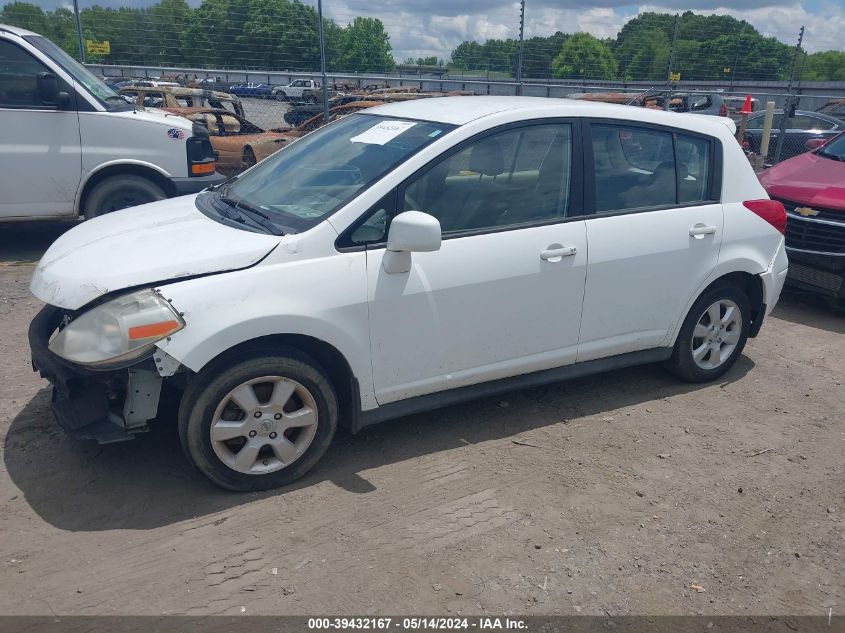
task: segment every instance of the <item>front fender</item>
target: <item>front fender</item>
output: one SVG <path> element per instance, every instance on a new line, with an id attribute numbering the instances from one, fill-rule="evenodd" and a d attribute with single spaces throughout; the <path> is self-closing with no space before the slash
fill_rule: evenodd
<path id="1" fill-rule="evenodd" d="M 284 334 L 304 335 L 323 341 L 338 350 L 347 361 L 360 386 L 362 409 L 376 407 L 372 386 L 366 289 L 365 253 L 358 252 L 308 260 L 261 264 L 253 268 L 163 285 L 160 290 L 184 316 L 186 327 L 157 346 L 192 371 L 199 371 L 215 358 L 236 346 L 261 337 Z"/>

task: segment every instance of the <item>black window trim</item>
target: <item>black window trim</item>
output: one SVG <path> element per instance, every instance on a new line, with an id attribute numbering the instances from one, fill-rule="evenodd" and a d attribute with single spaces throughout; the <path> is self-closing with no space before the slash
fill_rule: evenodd
<path id="1" fill-rule="evenodd" d="M 625 121 L 618 119 L 584 118 L 584 138 L 590 141 L 584 143 L 584 219 L 603 218 L 640 213 L 721 204 L 723 156 L 723 147 L 719 138 L 710 135 L 672 126 L 636 121 Z M 596 209 L 595 168 L 591 129 L 592 124 L 625 128 L 639 128 L 644 130 L 668 133 L 672 135 L 673 157 L 677 165 L 676 139 L 678 134 L 710 142 L 710 154 L 708 179 L 709 199 L 695 202 L 678 202 L 680 190 L 676 168 L 676 202 L 672 204 L 647 206 L 606 212 L 600 212 Z"/>
<path id="2" fill-rule="evenodd" d="M 69 93 L 71 100 L 67 107 L 61 108 L 55 105 L 23 105 L 5 104 L 0 101 L 0 110 L 25 111 L 50 112 L 74 112 L 78 110 L 78 106 L 79 99 L 76 93 L 75 85 L 70 85 L 56 72 L 30 51 L 11 39 L 4 38 L 0 38 L 0 42 L 4 42 L 19 49 L 38 63 L 48 72 L 56 76 L 59 84 L 59 89 Z"/>
<path id="3" fill-rule="evenodd" d="M 405 188 L 412 182 L 443 161 L 447 160 L 467 147 L 490 136 L 515 129 L 544 125 L 569 124 L 572 130 L 572 152 L 569 208 L 564 216 L 529 222 L 501 226 L 450 232 L 442 234 L 442 240 L 446 240 L 565 223 L 584 219 L 585 190 L 584 185 L 585 156 L 583 140 L 584 136 L 582 119 L 578 117 L 547 117 L 506 123 L 483 131 L 464 140 L 435 157 L 406 178 L 366 211 L 340 234 L 335 243 L 336 249 L 341 252 L 351 252 L 385 248 L 387 235 L 383 240 L 353 246 L 348 241 L 353 231 L 373 213 L 384 206 L 380 204 L 389 195 L 393 194 L 393 207 L 389 212 L 386 229 L 389 233 L 390 223 L 397 214 L 398 200 L 403 197 Z"/>

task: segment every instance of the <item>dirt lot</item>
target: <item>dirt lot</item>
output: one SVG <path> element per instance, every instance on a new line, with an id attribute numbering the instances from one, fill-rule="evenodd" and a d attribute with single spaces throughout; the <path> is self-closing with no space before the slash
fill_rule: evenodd
<path id="1" fill-rule="evenodd" d="M 508 395 L 385 424 L 353 438 L 343 434 L 309 477 L 289 489 L 267 494 L 234 494 L 218 490 L 193 471 L 180 453 L 172 419 L 162 419 L 152 432 L 126 444 L 102 447 L 67 441 L 50 417 L 48 385 L 30 371 L 25 332 L 40 304 L 27 293 L 32 261 L 63 227 L 4 227 L 0 236 L 0 343 L 3 378 L 0 388 L 0 432 L 3 436 L 0 498 L 0 614 L 324 613 L 713 614 L 841 614 L 845 606 L 845 552 L 843 529 L 845 478 L 845 319 L 806 297 L 787 297 L 723 383 L 704 386 L 681 385 L 657 367 L 645 367 Z"/>

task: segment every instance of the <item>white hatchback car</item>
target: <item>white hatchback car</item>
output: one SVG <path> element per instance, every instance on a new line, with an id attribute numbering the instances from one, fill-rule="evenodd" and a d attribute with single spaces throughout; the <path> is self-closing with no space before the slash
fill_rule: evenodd
<path id="1" fill-rule="evenodd" d="M 783 205 L 769 199 L 732 134 L 731 121 L 613 105 L 536 98 L 458 97 L 420 100 L 381 106 L 347 117 L 302 138 L 225 185 L 194 196 L 158 202 L 95 219 L 64 234 L 45 254 L 32 279 L 32 292 L 47 304 L 29 328 L 34 366 L 54 384 L 53 411 L 70 433 L 104 442 L 130 439 L 157 415 L 162 388 L 174 388 L 181 399 L 177 424 L 187 456 L 218 485 L 239 491 L 283 485 L 305 474 L 327 449 L 339 424 L 354 432 L 375 422 L 488 394 L 658 360 L 686 381 L 712 381 L 731 367 L 777 301 L 787 272 Z"/>

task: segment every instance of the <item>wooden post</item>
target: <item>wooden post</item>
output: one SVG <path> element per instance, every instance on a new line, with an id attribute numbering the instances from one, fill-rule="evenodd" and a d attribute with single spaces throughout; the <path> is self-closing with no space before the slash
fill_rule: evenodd
<path id="1" fill-rule="evenodd" d="M 769 148 L 771 134 L 775 107 L 775 102 L 769 101 L 766 105 L 766 113 L 764 117 L 764 123 L 761 142 L 760 154 L 758 158 L 758 170 L 764 167 Z"/>

